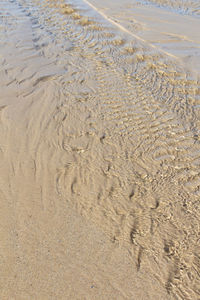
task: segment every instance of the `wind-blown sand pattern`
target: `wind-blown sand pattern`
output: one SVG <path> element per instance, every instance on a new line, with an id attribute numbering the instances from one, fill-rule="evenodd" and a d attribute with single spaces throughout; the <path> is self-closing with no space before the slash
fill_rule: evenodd
<path id="1" fill-rule="evenodd" d="M 187 14 L 200 15 L 200 4 L 198 0 L 180 0 L 176 1 L 172 0 L 153 0 L 141 1 L 139 0 L 135 2 L 139 4 L 142 3 L 140 2 L 147 4 L 155 4 L 155 5 L 170 9 L 174 9 L 178 12 L 183 14 Z"/>
<path id="2" fill-rule="evenodd" d="M 200 265 L 199 224 L 200 212 L 200 87 L 198 70 L 189 68 L 182 56 L 148 41 L 140 33 L 144 30 L 140 22 L 131 27 L 115 14 L 115 18 L 96 6 L 95 1 L 73 1 L 14 0 L 0 2 L 0 155 L 0 167 L 1 239 L 0 254 L 1 262 L 0 299 L 185 299 L 200 299 Z M 199 54 L 199 39 L 193 36 L 193 46 L 189 45 L 192 55 Z"/>

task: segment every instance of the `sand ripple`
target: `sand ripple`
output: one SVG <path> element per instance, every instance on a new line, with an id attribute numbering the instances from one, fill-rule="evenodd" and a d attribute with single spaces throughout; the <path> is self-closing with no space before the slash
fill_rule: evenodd
<path id="1" fill-rule="evenodd" d="M 199 78 L 186 69 L 178 59 L 123 31 L 93 10 L 83 2 L 77 1 L 65 3 L 61 1 L 19 0 L 0 3 L 0 60 L 1 64 L 0 133 L 0 156 L 1 170 L 0 185 L 2 246 L 0 252 L 2 259 L 1 280 L 1 299 L 86 299 L 144 299 L 198 299 L 200 278 L 199 246 L 200 148 L 200 126 L 199 122 L 200 94 Z"/>

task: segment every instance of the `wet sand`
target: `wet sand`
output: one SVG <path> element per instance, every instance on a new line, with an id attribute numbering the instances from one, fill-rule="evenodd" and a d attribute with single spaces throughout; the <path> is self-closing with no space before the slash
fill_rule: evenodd
<path id="1" fill-rule="evenodd" d="M 176 8 L 175 12 L 166 9 L 166 4 L 162 7 L 142 3 L 125 1 L 123 6 L 119 3 L 76 0 L 72 2 L 32 0 L 0 1 L 0 203 L 1 237 L 0 256 L 0 299 L 7 299 L 154 299 L 200 299 L 200 247 L 199 243 L 200 213 L 199 201 L 200 197 L 200 112 L 199 51 L 200 40 L 198 35 L 199 11 L 194 1 L 176 2 L 176 7 L 167 2 L 168 8 Z M 183 3 L 190 8 L 176 12 Z"/>

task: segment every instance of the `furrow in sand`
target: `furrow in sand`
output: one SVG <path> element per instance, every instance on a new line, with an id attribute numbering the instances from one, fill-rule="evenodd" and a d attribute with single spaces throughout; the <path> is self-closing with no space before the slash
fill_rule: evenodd
<path id="1" fill-rule="evenodd" d="M 1 153 L 3 175 L 0 184 L 0 189 L 6 196 L 10 205 L 9 211 L 5 210 L 11 221 L 10 228 L 15 228 L 15 251 L 11 245 L 7 245 L 13 259 L 18 261 L 12 274 L 21 274 L 19 279 L 13 279 L 19 298 L 21 290 L 28 291 L 22 295 L 40 296 L 46 283 L 51 297 L 60 297 L 62 290 L 67 295 L 66 287 L 58 274 L 38 285 L 38 279 L 43 278 L 44 272 L 36 269 L 43 260 L 50 269 L 49 273 L 60 272 L 61 258 L 65 262 L 67 244 L 63 237 L 66 232 L 65 221 L 67 210 L 75 211 L 101 229 L 112 242 L 113 248 L 129 254 L 134 276 L 138 278 L 137 290 L 131 286 L 124 288 L 120 282 L 112 280 L 112 276 L 107 275 L 111 281 L 105 299 L 109 299 L 109 291 L 119 299 L 132 299 L 137 292 L 140 298 L 150 299 L 198 299 L 198 252 L 197 244 L 199 223 L 199 213 L 198 199 L 200 191 L 199 166 L 199 125 L 198 116 L 194 108 L 198 101 L 199 82 L 171 56 L 150 46 L 123 28 L 123 32 L 119 32 L 115 27 L 122 29 L 120 24 L 97 15 L 89 9 L 56 1 L 33 1 L 11 1 L 8 7 L 17 11 L 18 18 L 13 14 L 1 22 L 11 34 L 11 40 L 15 45 L 20 29 L 17 19 L 24 20 L 29 39 L 21 38 L 13 59 L 11 52 L 6 55 L 9 43 L 1 50 L 6 60 L 2 72 L 5 78 L 2 84 L 3 95 L 1 101 L 2 109 L 6 104 L 6 99 L 9 95 L 10 106 L 1 110 Z M 53 267 L 46 252 L 48 247 L 53 251 Z M 99 275 L 99 285 L 104 286 L 104 275 Z M 62 268 L 61 275 L 67 280 L 67 271 Z M 7 290 L 12 294 L 12 287 L 10 283 L 6 283 Z M 146 290 L 138 286 L 145 281 Z M 155 287 L 154 292 L 151 287 L 153 277 Z M 7 88 L 3 87 L 7 81 L 11 82 Z M 52 249 L 55 244 L 59 255 Z M 28 45 L 34 54 L 26 50 Z M 146 292 L 150 288 L 151 296 Z M 52 284 L 57 290 L 53 292 Z M 13 94 L 10 99 L 11 89 Z"/>

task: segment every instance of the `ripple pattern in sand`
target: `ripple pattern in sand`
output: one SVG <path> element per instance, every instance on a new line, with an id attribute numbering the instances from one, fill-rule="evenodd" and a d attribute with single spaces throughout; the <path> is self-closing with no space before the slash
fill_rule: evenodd
<path id="1" fill-rule="evenodd" d="M 21 144 L 16 140 L 16 148 L 19 152 L 16 161 L 16 153 L 7 151 L 2 147 L 1 157 L 10 161 L 11 174 L 18 174 L 25 179 L 27 170 L 34 169 L 29 175 L 38 188 L 40 202 L 33 204 L 33 210 L 38 206 L 54 215 L 65 205 L 73 206 L 79 213 L 99 226 L 117 246 L 128 248 L 135 269 L 152 277 L 166 289 L 169 299 L 198 299 L 199 267 L 197 241 L 198 237 L 200 180 L 199 175 L 200 154 L 199 141 L 199 81 L 173 59 L 157 52 L 115 28 L 85 6 L 55 1 L 21 1 L 14 3 L 29 20 L 31 25 L 31 46 L 35 51 L 37 65 L 39 56 L 44 67 L 30 71 L 27 62 L 34 61 L 27 48 L 21 48 L 22 39 L 17 41 L 19 49 L 19 58 L 25 63 L 17 68 L 11 53 L 8 61 L 3 61 L 3 88 L 9 97 L 8 85 L 17 91 L 19 85 L 23 87 L 18 95 L 20 109 L 16 109 L 15 120 L 21 120 L 22 116 L 26 116 L 21 123 L 21 129 L 28 133 Z M 14 106 L 11 99 L 10 112 L 6 112 L 2 103 L 0 114 L 3 127 L 2 140 L 10 126 L 8 121 Z M 60 201 L 50 201 L 50 185 Z M 29 158 L 24 165 L 19 151 L 29 153 Z M 16 20 L 12 19 L 11 25 L 13 37 Z M 12 175 L 8 175 L 8 182 L 12 182 Z"/>

